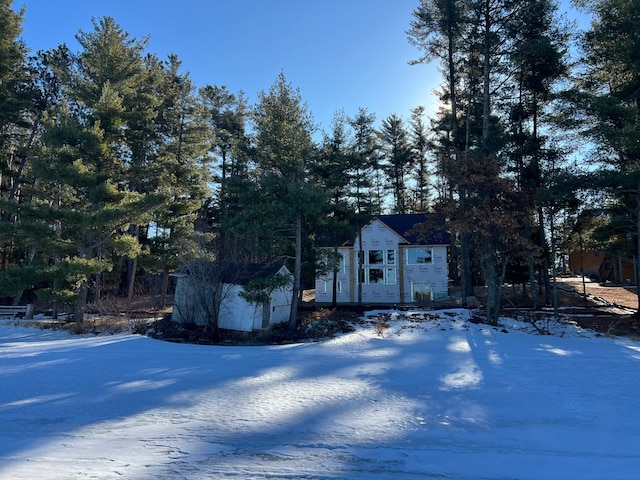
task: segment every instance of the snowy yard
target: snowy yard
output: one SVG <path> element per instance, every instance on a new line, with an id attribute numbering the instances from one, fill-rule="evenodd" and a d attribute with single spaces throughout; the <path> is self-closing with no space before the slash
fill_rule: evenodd
<path id="1" fill-rule="evenodd" d="M 261 347 L 230 347 L 171 344 L 136 335 L 72 336 L 59 332 L 0 326 L 0 479 L 206 479 L 210 478 L 445 479 L 637 479 L 640 473 L 640 342 L 606 338 L 568 328 L 561 337 L 529 334 L 523 325 L 505 319 L 506 330 L 468 323 L 464 310 L 455 310 L 423 321 L 396 319 L 380 338 L 371 325 L 322 343 Z"/>

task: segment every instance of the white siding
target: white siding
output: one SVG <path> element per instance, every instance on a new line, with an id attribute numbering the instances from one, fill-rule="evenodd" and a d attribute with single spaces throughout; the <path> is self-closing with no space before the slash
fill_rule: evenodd
<path id="1" fill-rule="evenodd" d="M 272 292 L 270 305 L 266 307 L 262 305 L 257 306 L 246 301 L 239 295 L 243 288 L 241 285 L 229 284 L 224 284 L 221 290 L 222 296 L 218 321 L 219 328 L 242 331 L 250 331 L 263 328 L 263 311 L 267 308 L 269 325 L 288 321 L 291 306 L 292 294 L 292 286 L 290 285 Z M 204 326 L 206 315 L 201 303 L 209 301 L 213 302 L 213 287 L 201 287 L 197 293 L 192 280 L 188 276 L 178 278 L 176 289 L 172 319 L 178 322 L 193 322 Z M 283 266 L 279 274 L 290 274 Z M 206 294 L 210 289 L 211 295 Z M 214 310 L 209 306 L 210 311 Z"/>
<path id="2" fill-rule="evenodd" d="M 403 302 L 409 303 L 415 301 L 412 297 L 412 285 L 415 283 L 428 283 L 431 287 L 432 299 L 446 297 L 448 293 L 448 279 L 447 246 L 426 246 L 432 249 L 432 262 L 423 264 L 406 265 L 406 254 L 402 256 L 405 263 L 403 267 L 403 281 L 405 286 L 403 294 Z M 403 250 L 405 251 L 412 248 L 424 248 L 424 246 L 406 246 Z"/>
<path id="3" fill-rule="evenodd" d="M 336 297 L 338 303 L 358 303 L 358 250 L 362 248 L 363 269 L 362 302 L 386 304 L 413 302 L 412 287 L 413 283 L 428 284 L 432 299 L 447 297 L 448 291 L 447 245 L 405 245 L 405 240 L 377 218 L 361 230 L 362 242 L 356 237 L 353 247 L 342 247 L 338 250 L 345 258 L 344 269 L 338 272 L 337 279 L 341 287 Z M 330 304 L 332 300 L 333 274 L 316 277 L 316 304 Z M 428 257 L 429 263 L 408 265 L 406 251 L 413 248 L 430 249 L 430 255 L 422 255 L 423 260 Z"/>
<path id="4" fill-rule="evenodd" d="M 261 329 L 262 322 L 262 307 L 247 303 L 239 294 L 242 290 L 242 286 L 234 285 L 229 288 L 228 296 L 224 298 L 220 306 L 219 327 L 224 329 L 244 331 L 248 332 L 253 330 L 257 317 Z"/>
<path id="5" fill-rule="evenodd" d="M 273 292 L 271 296 L 270 311 L 270 324 L 278 324 L 288 322 L 291 309 L 292 293 L 292 289 L 290 287 L 283 289 L 279 289 Z"/>
<path id="6" fill-rule="evenodd" d="M 347 303 L 351 302 L 351 297 L 352 287 L 350 283 L 350 277 L 352 273 L 353 255 L 353 248 L 349 247 L 341 247 L 337 250 L 343 257 L 342 267 L 337 273 L 336 281 L 339 285 L 337 296 L 337 303 Z M 333 293 L 333 272 L 323 276 L 317 277 L 315 282 L 316 302 L 329 304 L 332 303 Z"/>
<path id="7" fill-rule="evenodd" d="M 399 270 L 401 266 L 401 259 L 399 251 L 399 243 L 404 240 L 381 221 L 376 219 L 362 229 L 362 243 L 357 237 L 354 244 L 356 251 L 362 248 L 363 266 L 362 303 L 396 303 L 401 301 L 400 296 L 401 284 L 399 276 Z M 357 293 L 358 279 L 354 274 L 352 286 Z M 389 252 L 395 252 L 395 262 L 389 263 Z M 374 284 L 373 279 L 379 281 Z"/>

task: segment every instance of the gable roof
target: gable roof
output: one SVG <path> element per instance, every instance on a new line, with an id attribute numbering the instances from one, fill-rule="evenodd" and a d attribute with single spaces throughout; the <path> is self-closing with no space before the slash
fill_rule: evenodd
<path id="1" fill-rule="evenodd" d="M 417 213 L 415 214 L 381 215 L 376 218 L 382 222 L 399 235 L 405 239 L 407 243 L 418 245 L 448 245 L 450 241 L 449 235 L 445 228 L 445 223 L 443 219 L 432 214 Z"/>
<path id="2" fill-rule="evenodd" d="M 231 283 L 239 285 L 245 285 L 253 280 L 273 277 L 280 273 L 281 269 L 284 269 L 283 275 L 291 274 L 283 262 L 275 262 L 277 263 L 265 264 L 248 264 L 243 266 Z"/>
<path id="3" fill-rule="evenodd" d="M 267 264 L 242 264 L 211 262 L 197 262 L 185 270 L 176 273 L 174 276 L 181 277 L 195 276 L 197 278 L 214 282 L 219 282 L 240 285 L 245 285 L 253 280 L 274 277 L 283 270 L 282 274 L 291 275 L 283 262 L 278 262 Z"/>

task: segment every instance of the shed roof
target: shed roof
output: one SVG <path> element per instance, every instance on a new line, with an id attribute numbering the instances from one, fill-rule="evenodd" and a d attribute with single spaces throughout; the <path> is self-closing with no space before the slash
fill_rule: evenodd
<path id="1" fill-rule="evenodd" d="M 284 268 L 286 274 L 291 274 L 282 261 L 268 264 L 259 263 L 243 264 L 212 262 L 199 262 L 193 264 L 188 268 L 176 274 L 176 276 L 194 276 L 216 282 L 220 282 L 238 285 L 245 285 L 253 280 L 267 278 L 275 276 Z"/>

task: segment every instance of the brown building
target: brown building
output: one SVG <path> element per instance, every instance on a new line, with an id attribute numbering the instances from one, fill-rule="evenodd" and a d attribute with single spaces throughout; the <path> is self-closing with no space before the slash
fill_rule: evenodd
<path id="1" fill-rule="evenodd" d="M 583 251 L 574 251 L 569 254 L 569 267 L 572 274 L 579 275 L 583 273 L 585 277 L 601 283 L 609 282 L 620 285 L 624 284 L 635 283 L 636 279 L 634 264 L 632 260 L 621 256 L 603 253 L 598 253 L 592 250 L 587 250 Z"/>

